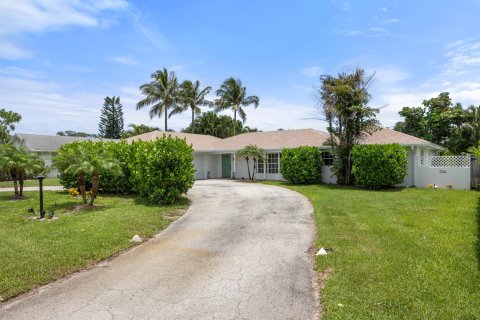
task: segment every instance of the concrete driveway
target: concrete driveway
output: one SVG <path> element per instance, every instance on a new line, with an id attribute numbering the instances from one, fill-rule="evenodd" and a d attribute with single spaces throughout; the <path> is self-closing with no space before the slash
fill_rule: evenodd
<path id="1" fill-rule="evenodd" d="M 43 287 L 29 295 L 4 304 L 0 308 L 0 319 L 162 319 L 172 320 L 177 319 L 312 319 L 316 317 L 317 304 L 312 286 L 312 265 L 307 252 L 314 239 L 314 226 L 311 206 L 306 198 L 290 190 L 258 184 L 221 180 L 197 181 L 188 196 L 194 202 L 185 215 L 154 239 L 106 263 Z"/>

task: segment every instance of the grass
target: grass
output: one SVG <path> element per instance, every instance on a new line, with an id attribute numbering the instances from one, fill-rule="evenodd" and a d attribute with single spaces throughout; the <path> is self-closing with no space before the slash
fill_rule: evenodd
<path id="1" fill-rule="evenodd" d="M 276 182 L 268 182 L 295 190 L 307 196 L 313 203 L 318 234 L 316 246 L 334 249 L 329 255 L 317 257 L 316 264 L 318 271 L 322 274 L 330 273 L 321 292 L 321 298 L 324 310 L 324 320 L 343 319 L 480 319 L 480 194 L 473 191 L 407 188 L 382 191 L 369 191 L 329 185 L 292 186 Z"/>
<path id="2" fill-rule="evenodd" d="M 48 221 L 34 221 L 31 214 L 27 213 L 28 208 L 33 207 L 38 211 L 38 192 L 26 192 L 27 200 L 11 201 L 11 193 L 0 193 L 0 232 L 2 243 L 0 247 L 0 301 L 8 299 L 36 287 L 88 266 L 133 246 L 129 241 L 136 233 L 143 238 L 152 237 L 185 211 L 188 206 L 188 199 L 181 199 L 178 204 L 170 206 L 150 205 L 141 199 L 125 196 L 102 196 L 95 201 L 97 208 L 75 212 L 68 210 L 81 202 L 80 198 L 73 198 L 65 192 L 52 192 L 48 191 L 44 193 L 46 211 L 54 209 L 58 220 Z"/>
<path id="3" fill-rule="evenodd" d="M 43 186 L 61 186 L 61 185 L 58 178 L 45 178 L 43 181 Z M 32 179 L 30 180 L 25 180 L 24 185 L 24 187 L 38 187 L 39 183 L 38 179 Z M 11 181 L 0 181 L 0 188 L 13 188 L 13 182 Z"/>

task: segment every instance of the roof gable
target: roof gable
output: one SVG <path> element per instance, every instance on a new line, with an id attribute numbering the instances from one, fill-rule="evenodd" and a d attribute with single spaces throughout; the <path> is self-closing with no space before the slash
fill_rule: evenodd
<path id="1" fill-rule="evenodd" d="M 14 135 L 21 141 L 26 148 L 32 151 L 41 152 L 52 152 L 56 151 L 63 145 L 71 142 L 78 141 L 119 141 L 115 139 L 107 139 L 87 137 L 58 136 L 50 135 L 46 135 L 26 134 L 18 133 Z"/>

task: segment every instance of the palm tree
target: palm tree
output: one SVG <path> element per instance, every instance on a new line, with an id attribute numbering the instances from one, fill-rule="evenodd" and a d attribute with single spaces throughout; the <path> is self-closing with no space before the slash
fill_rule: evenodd
<path id="1" fill-rule="evenodd" d="M 24 180 L 45 170 L 45 162 L 36 154 L 27 152 L 24 148 L 17 148 L 9 144 L 0 144 L 0 171 L 7 173 L 11 176 L 14 186 L 14 192 L 15 196 L 23 197 L 23 190 Z"/>
<path id="2" fill-rule="evenodd" d="M 241 149 L 237 152 L 237 157 L 240 159 L 244 158 L 245 159 L 247 163 L 247 167 L 249 178 L 250 180 L 254 180 L 255 172 L 256 172 L 257 162 L 259 160 L 263 161 L 265 157 L 265 150 L 255 145 L 249 145 Z M 253 174 L 251 174 L 249 164 L 249 159 L 253 157 L 253 164 L 254 162 L 253 170 Z"/>
<path id="3" fill-rule="evenodd" d="M 169 130 L 167 129 L 168 108 L 175 108 L 179 102 L 179 98 L 178 94 L 179 90 L 178 81 L 174 72 L 168 72 L 166 68 L 162 70 L 158 70 L 150 76 L 154 80 L 149 83 L 141 85 L 140 89 L 145 98 L 137 103 L 136 109 L 138 110 L 148 105 L 152 105 L 149 114 L 151 119 L 155 116 L 162 117 L 162 112 L 165 119 L 165 131 Z"/>
<path id="4" fill-rule="evenodd" d="M 181 104 L 176 107 L 172 111 L 169 116 L 186 111 L 190 108 L 192 113 L 191 129 L 191 133 L 195 133 L 194 126 L 195 114 L 200 114 L 201 112 L 200 106 L 211 105 L 211 102 L 206 99 L 206 95 L 210 92 L 212 88 L 208 86 L 200 90 L 200 83 L 198 80 L 193 83 L 189 80 L 185 80 L 180 86 L 179 96 Z"/>
<path id="5" fill-rule="evenodd" d="M 62 146 L 53 160 L 54 166 L 65 173 L 73 175 L 76 177 L 83 203 L 87 204 L 86 190 L 85 183 L 87 175 L 92 177 L 92 184 L 91 195 L 89 205 L 92 207 L 98 193 L 101 173 L 106 172 L 113 175 L 122 175 L 121 168 L 118 160 L 107 151 L 103 143 L 87 141 L 85 142 L 73 142 L 66 145 Z"/>
<path id="6" fill-rule="evenodd" d="M 234 123 L 236 123 L 237 113 L 238 113 L 244 124 L 246 120 L 246 114 L 243 108 L 249 105 L 254 105 L 255 108 L 257 108 L 259 104 L 259 98 L 256 96 L 246 96 L 246 87 L 242 86 L 242 83 L 239 79 L 227 78 L 216 92 L 216 94 L 219 98 L 215 102 L 215 112 L 223 111 L 229 109 L 233 110 L 234 114 Z M 234 135 L 236 134 L 236 130 L 235 125 L 233 129 Z"/>

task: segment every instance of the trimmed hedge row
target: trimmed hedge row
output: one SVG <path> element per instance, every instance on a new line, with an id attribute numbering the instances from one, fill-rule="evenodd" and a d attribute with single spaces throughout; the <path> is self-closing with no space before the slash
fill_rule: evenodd
<path id="1" fill-rule="evenodd" d="M 407 154 L 406 149 L 398 144 L 387 144 L 385 145 L 356 145 L 353 149 L 352 154 L 353 160 L 352 173 L 354 177 L 356 185 L 368 189 L 377 189 L 390 187 L 402 183 L 407 173 Z"/>
<path id="2" fill-rule="evenodd" d="M 95 142 L 119 160 L 123 174 L 119 176 L 112 175 L 107 172 L 102 172 L 100 180 L 100 190 L 105 193 L 128 194 L 138 194 L 154 203 L 165 204 L 171 204 L 192 187 L 194 181 L 193 148 L 187 144 L 185 139 L 175 138 L 165 136 L 154 141 L 135 141 L 130 144 L 124 141 L 118 142 Z M 62 172 L 59 176 L 60 183 L 66 188 L 78 187 L 76 177 Z M 91 187 L 91 176 L 87 175 L 86 180 L 87 189 Z M 68 144 L 61 147 L 68 148 Z"/>
<path id="3" fill-rule="evenodd" d="M 312 184 L 321 182 L 321 176 L 323 161 L 321 151 L 316 147 L 310 147 L 306 146 L 304 147 L 300 147 L 289 149 L 283 149 L 280 166 L 281 175 L 290 183 L 295 184 Z"/>

